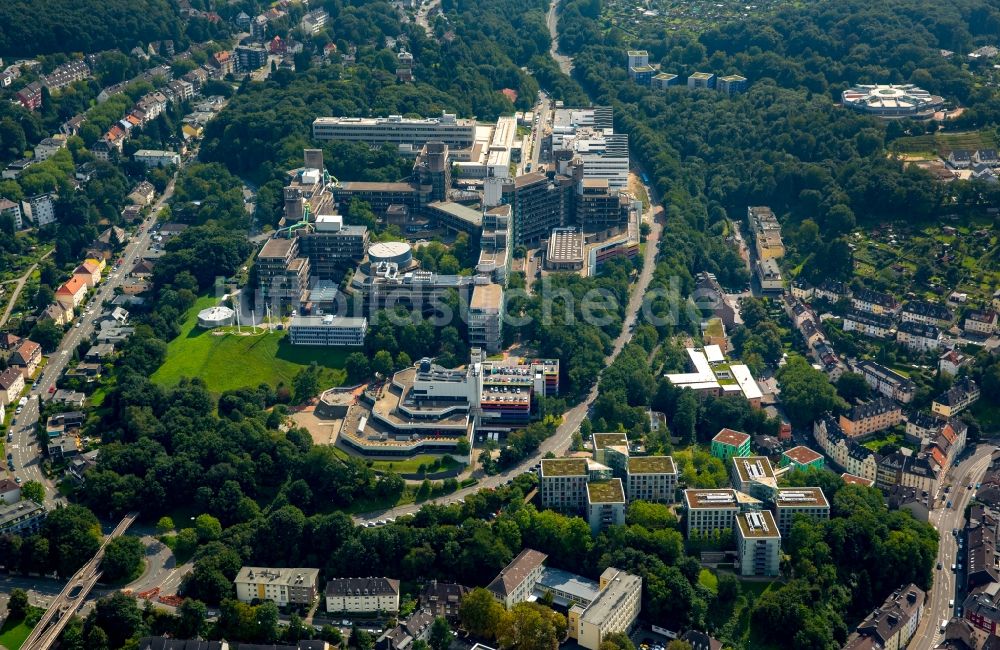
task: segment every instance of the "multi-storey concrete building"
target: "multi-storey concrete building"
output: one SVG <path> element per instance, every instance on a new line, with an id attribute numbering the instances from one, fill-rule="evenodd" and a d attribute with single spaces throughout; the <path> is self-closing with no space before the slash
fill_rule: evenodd
<path id="1" fill-rule="evenodd" d="M 310 568 L 268 568 L 243 566 L 234 580 L 238 601 L 249 603 L 254 600 L 271 600 L 280 607 L 291 605 L 312 605 L 318 592 L 319 570 Z"/>
<path id="2" fill-rule="evenodd" d="M 600 530 L 612 525 L 624 525 L 625 519 L 626 498 L 621 478 L 612 478 L 605 480 L 589 481 L 586 486 L 586 505 L 587 519 L 592 532 L 596 535 Z"/>
<path id="3" fill-rule="evenodd" d="M 626 472 L 627 493 L 629 501 L 643 500 L 648 502 L 667 503 L 674 503 L 678 474 L 672 458 L 668 456 L 637 456 L 628 458 Z"/>
<path id="4" fill-rule="evenodd" d="M 741 508 L 736 491 L 732 489 L 685 489 L 684 494 L 685 504 L 686 533 L 688 538 L 695 534 L 706 535 L 711 534 L 715 531 L 732 531 L 735 523 L 735 516 L 740 512 Z"/>
<path id="5" fill-rule="evenodd" d="M 294 315 L 289 328 L 289 337 L 292 345 L 349 346 L 360 346 L 364 344 L 364 340 L 367 330 L 367 319 L 363 317 L 340 317 L 332 315 L 314 316 L 306 316 Z"/>
<path id="6" fill-rule="evenodd" d="M 766 456 L 738 456 L 731 458 L 731 479 L 735 490 L 749 494 L 757 499 L 764 500 L 771 498 L 777 489 L 777 481 L 771 464 Z"/>
<path id="7" fill-rule="evenodd" d="M 799 445 L 782 453 L 779 467 L 785 467 L 790 465 L 794 468 L 803 468 L 814 467 L 821 470 L 824 466 L 824 459 L 823 455 L 807 447 Z"/>
<path id="8" fill-rule="evenodd" d="M 299 241 L 297 237 L 283 238 L 279 237 L 267 240 L 258 255 L 256 267 L 262 296 L 265 301 L 275 301 L 282 305 L 290 305 L 301 301 L 308 286 L 310 267 L 308 258 L 299 255 Z"/>
<path id="9" fill-rule="evenodd" d="M 327 117 L 316 118 L 313 123 L 313 139 L 321 141 L 334 140 L 359 141 L 374 145 L 383 144 L 395 145 L 401 153 L 417 155 L 428 141 L 438 141 L 448 145 L 451 150 L 471 149 L 476 139 L 476 122 L 471 119 L 458 118 L 453 114 L 443 113 L 439 118 L 407 118 L 397 115 L 381 118 Z"/>
<path id="10" fill-rule="evenodd" d="M 567 512 L 580 512 L 586 507 L 587 491 L 587 484 L 590 478 L 587 459 L 582 458 L 558 458 L 554 459 L 542 459 L 539 471 L 539 490 L 541 501 L 543 507 Z"/>
<path id="11" fill-rule="evenodd" d="M 778 528 L 782 536 L 786 536 L 790 533 L 792 525 L 796 516 L 804 516 L 816 520 L 825 520 L 830 518 L 830 505 L 821 488 L 815 487 L 803 487 L 801 488 L 779 488 L 773 502 L 773 506 Z"/>
<path id="12" fill-rule="evenodd" d="M 587 607 L 577 604 L 570 608 L 568 618 L 569 637 L 576 639 L 580 646 L 589 650 L 597 650 L 601 645 L 602 641 L 612 634 L 629 632 L 633 626 L 641 609 L 642 578 L 636 576 L 609 566 L 602 574 L 600 580 L 600 593 Z"/>
<path id="13" fill-rule="evenodd" d="M 736 524 L 735 532 L 740 569 L 740 574 L 744 576 L 777 576 L 779 571 L 781 535 L 771 512 L 767 510 L 738 513 L 735 518 Z"/>
<path id="14" fill-rule="evenodd" d="M 721 460 L 726 461 L 730 458 L 738 456 L 749 456 L 751 438 L 748 434 L 724 427 L 712 440 L 711 447 L 711 454 Z"/>
<path id="15" fill-rule="evenodd" d="M 747 91 L 748 86 L 748 79 L 742 76 L 733 74 L 735 75 L 726 75 L 718 78 L 716 88 L 720 92 L 731 95 Z"/>
<path id="16" fill-rule="evenodd" d="M 716 88 L 716 75 L 713 73 L 699 72 L 695 72 L 688 77 L 687 82 L 687 86 L 689 89 L 702 88 Z"/>
<path id="17" fill-rule="evenodd" d="M 747 210 L 747 221 L 757 254 L 758 259 L 762 260 L 779 258 L 786 254 L 781 235 L 780 225 L 771 209 L 766 206 L 749 206 Z"/>
<path id="18" fill-rule="evenodd" d="M 533 243 L 548 237 L 552 229 L 568 225 L 571 221 L 573 184 L 571 178 L 557 174 L 551 180 L 546 174 L 539 172 L 531 172 L 517 177 L 503 186 L 502 194 L 503 202 L 511 205 L 513 214 L 513 237 L 516 244 Z"/>
<path id="19" fill-rule="evenodd" d="M 488 283 L 486 284 L 475 284 L 472 290 L 469 305 L 467 329 L 470 346 L 483 348 L 488 354 L 495 354 L 501 350 L 502 344 L 502 326 L 504 299 L 502 286 L 498 284 Z"/>

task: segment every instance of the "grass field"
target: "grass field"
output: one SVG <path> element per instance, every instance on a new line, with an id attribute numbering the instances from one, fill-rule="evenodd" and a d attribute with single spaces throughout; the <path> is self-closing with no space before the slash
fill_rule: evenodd
<path id="1" fill-rule="evenodd" d="M 23 620 L 17 620 L 7 619 L 0 630 L 0 646 L 12 650 L 18 650 L 23 644 L 27 637 L 30 633 L 32 628 L 26 625 Z"/>
<path id="2" fill-rule="evenodd" d="M 706 568 L 702 568 L 699 574 L 698 580 L 699 584 L 705 587 L 714 593 L 718 593 L 718 578 L 714 572 Z"/>
<path id="3" fill-rule="evenodd" d="M 905 154 L 935 154 L 946 158 L 953 150 L 962 149 L 972 152 L 981 149 L 995 149 L 997 145 L 996 137 L 993 131 L 979 131 L 956 133 L 945 133 L 941 132 L 934 134 L 901 138 L 894 141 L 891 146 L 893 151 Z"/>
<path id="4" fill-rule="evenodd" d="M 300 369 L 316 361 L 321 370 L 320 387 L 325 388 L 342 384 L 346 377 L 343 365 L 348 352 L 344 349 L 315 346 L 292 346 L 287 340 L 285 331 L 245 336 L 233 335 L 218 336 L 197 327 L 197 312 L 216 303 L 212 297 L 205 297 L 198 300 L 189 313 L 178 336 L 168 344 L 167 361 L 151 376 L 154 382 L 167 386 L 175 385 L 182 377 L 198 377 L 204 380 L 209 390 L 214 393 L 265 383 L 290 386 L 293 379 Z"/>

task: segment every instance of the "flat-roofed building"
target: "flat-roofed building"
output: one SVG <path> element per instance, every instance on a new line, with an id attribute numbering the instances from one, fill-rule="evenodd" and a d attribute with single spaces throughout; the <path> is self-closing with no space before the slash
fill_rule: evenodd
<path id="1" fill-rule="evenodd" d="M 557 228 L 552 230 L 548 243 L 545 262 L 545 267 L 550 270 L 564 271 L 578 271 L 583 268 L 584 256 L 584 238 L 582 233 L 575 228 Z"/>
<path id="2" fill-rule="evenodd" d="M 664 72 L 660 72 L 652 77 L 650 84 L 653 89 L 664 90 L 670 87 L 679 85 L 679 79 L 678 75 Z"/>
<path id="3" fill-rule="evenodd" d="M 738 456 L 731 459 L 731 476 L 733 487 L 738 491 L 746 493 L 758 499 L 765 500 L 771 498 L 777 489 L 777 483 L 772 466 L 767 457 L 761 456 Z"/>
<path id="4" fill-rule="evenodd" d="M 589 477 L 587 460 L 583 458 L 558 458 L 554 459 L 542 459 L 539 471 L 539 490 L 543 507 L 568 512 L 581 512 L 586 505 L 587 494 L 586 494 Z"/>
<path id="5" fill-rule="evenodd" d="M 747 91 L 748 86 L 748 79 L 742 76 L 733 74 L 734 75 L 726 75 L 718 78 L 716 88 L 720 92 L 731 95 Z"/>
<path id="6" fill-rule="evenodd" d="M 265 301 L 278 301 L 281 305 L 292 304 L 301 300 L 308 286 L 309 268 L 309 259 L 299 256 L 298 238 L 273 238 L 266 241 L 258 255 L 256 266 L 262 294 Z"/>
<path id="7" fill-rule="evenodd" d="M 740 574 L 744 576 L 777 576 L 779 572 L 781 534 L 771 512 L 767 510 L 739 513 L 735 518 L 736 524 L 735 533 L 740 564 Z"/>
<path id="8" fill-rule="evenodd" d="M 716 457 L 724 461 L 737 456 L 749 456 L 751 438 L 748 434 L 724 427 L 712 440 L 711 447 L 711 454 Z"/>
<path id="9" fill-rule="evenodd" d="M 794 518 L 798 515 L 803 515 L 815 520 L 825 520 L 830 518 L 830 505 L 821 488 L 817 487 L 797 487 L 795 488 L 779 488 L 773 502 L 773 506 L 777 521 L 778 528 L 782 536 L 786 536 L 790 533 Z"/>
<path id="10" fill-rule="evenodd" d="M 758 259 L 763 260 L 779 258 L 784 256 L 785 250 L 782 239 L 780 225 L 772 210 L 766 206 L 749 206 L 747 210 L 747 220 L 753 242 L 757 253 Z"/>
<path id="11" fill-rule="evenodd" d="M 677 483 L 677 470 L 672 458 L 668 456 L 636 456 L 628 459 L 627 470 L 627 493 L 629 502 L 639 500 L 660 503 L 674 503 Z"/>
<path id="12" fill-rule="evenodd" d="M 869 479 L 846 472 L 841 474 L 841 478 L 846 484 L 863 486 L 864 487 L 874 487 L 875 483 L 874 479 Z"/>
<path id="13" fill-rule="evenodd" d="M 689 539 L 693 534 L 700 535 L 708 535 L 715 531 L 732 531 L 734 524 L 734 518 L 741 508 L 735 489 L 686 489 L 684 493 L 686 516 L 686 532 Z"/>
<path id="14" fill-rule="evenodd" d="M 575 605 L 589 606 L 601 591 L 599 583 L 570 572 L 549 567 L 544 567 L 539 578 L 534 587 L 533 596 L 538 600 L 545 598 L 546 594 L 551 594 L 555 605 L 568 608 Z"/>
<path id="15" fill-rule="evenodd" d="M 342 215 L 328 214 L 319 214 L 308 229 L 299 230 L 296 234 L 298 239 L 301 255 L 309 259 L 311 274 L 321 280 L 339 280 L 347 266 L 363 258 L 369 243 L 369 233 L 367 227 L 360 225 L 344 225 Z"/>
<path id="16" fill-rule="evenodd" d="M 589 482 L 586 487 L 587 509 L 588 522 L 595 536 L 600 530 L 612 525 L 623 525 L 625 521 L 625 509 L 626 501 L 624 489 L 621 479 L 617 478 L 606 480 Z"/>
<path id="17" fill-rule="evenodd" d="M 280 607 L 291 605 L 311 605 L 315 599 L 318 592 L 319 570 L 311 568 L 268 568 L 243 566 L 234 580 L 238 601 L 249 603 L 254 600 L 270 600 Z"/>
<path id="18" fill-rule="evenodd" d="M 533 549 L 525 548 L 507 565 L 486 588 L 508 609 L 520 602 L 527 601 L 531 596 L 544 570 L 544 565 L 547 555 Z"/>
<path id="19" fill-rule="evenodd" d="M 623 449 L 626 456 L 628 455 L 628 441 L 627 434 L 616 432 L 595 432 L 591 435 L 594 457 L 594 459 L 599 463 L 610 466 L 611 464 L 608 459 L 608 449 L 615 448 Z"/>
<path id="20" fill-rule="evenodd" d="M 448 145 L 450 149 L 467 149 L 472 147 L 476 138 L 476 121 L 471 119 L 458 118 L 453 114 L 444 113 L 439 118 L 407 118 L 397 115 L 373 118 L 343 117 L 319 117 L 313 121 L 313 139 L 320 141 L 336 140 L 365 142 L 371 144 L 389 144 L 396 145 L 401 154 L 417 155 L 428 141 L 439 141 Z"/>
<path id="21" fill-rule="evenodd" d="M 687 85 L 689 89 L 700 88 L 715 88 L 716 84 L 716 76 L 714 73 L 700 72 L 695 72 L 688 77 L 687 81 Z"/>
<path id="22" fill-rule="evenodd" d="M 495 354 L 501 350 L 504 295 L 502 285 L 490 283 L 474 285 L 471 295 L 468 314 L 468 337 L 470 346 L 483 348 L 488 354 Z"/>
<path id="23" fill-rule="evenodd" d="M 289 328 L 289 337 L 292 345 L 347 346 L 363 346 L 368 324 L 367 319 L 363 317 L 343 317 L 331 315 L 315 316 L 306 316 L 294 315 Z"/>
<path id="24" fill-rule="evenodd" d="M 609 566 L 602 574 L 600 580 L 600 593 L 588 606 L 576 605 L 569 609 L 568 622 L 569 637 L 576 639 L 580 646 L 589 650 L 597 650 L 604 639 L 613 634 L 620 633 L 628 633 L 634 625 L 641 609 L 642 578 Z"/>
<path id="25" fill-rule="evenodd" d="M 572 220 L 573 181 L 570 177 L 557 174 L 551 180 L 545 173 L 533 172 L 518 176 L 503 184 L 501 192 L 502 202 L 512 205 L 513 221 L 513 237 L 516 244 L 536 243 L 550 235 L 552 229 L 567 226 Z"/>

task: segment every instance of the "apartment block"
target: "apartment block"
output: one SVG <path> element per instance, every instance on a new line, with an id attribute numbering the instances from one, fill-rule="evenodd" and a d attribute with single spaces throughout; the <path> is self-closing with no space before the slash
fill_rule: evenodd
<path id="1" fill-rule="evenodd" d="M 821 470 L 824 466 L 824 459 L 823 455 L 805 446 L 797 446 L 782 453 L 782 455 L 779 466 L 784 467 L 791 465 L 793 469 L 813 467 Z"/>
<path id="2" fill-rule="evenodd" d="M 800 488 L 779 488 L 773 502 L 773 507 L 778 529 L 782 536 L 788 536 L 796 516 L 804 516 L 816 520 L 825 520 L 830 518 L 830 505 L 821 488 L 815 487 L 802 487 Z"/>
<path id="3" fill-rule="evenodd" d="M 895 298 L 890 294 L 869 289 L 861 289 L 852 295 L 851 302 L 853 309 L 862 312 L 876 315 L 891 314 L 899 310 L 899 305 Z"/>
<path id="4" fill-rule="evenodd" d="M 980 398 L 981 392 L 975 381 L 967 376 L 956 381 L 952 387 L 934 399 L 932 403 L 932 412 L 944 418 L 949 418 L 953 417 L 973 404 Z"/>
<path id="5" fill-rule="evenodd" d="M 576 639 L 580 646 L 589 650 L 597 650 L 605 638 L 614 633 L 628 633 L 633 627 L 641 609 L 642 578 L 609 566 L 602 574 L 600 580 L 600 593 L 587 607 L 577 604 L 570 608 L 568 618 L 569 637 Z"/>
<path id="6" fill-rule="evenodd" d="M 902 322 L 897 326 L 896 341 L 909 349 L 919 353 L 921 352 L 936 351 L 941 345 L 940 331 L 937 326 L 928 324 L 912 322 Z"/>
<path id="7" fill-rule="evenodd" d="M 851 438 L 863 437 L 899 424 L 903 421 L 902 409 L 897 403 L 887 398 L 880 397 L 854 407 L 849 411 L 840 416 L 839 424 L 845 435 Z"/>
<path id="8" fill-rule="evenodd" d="M 953 318 L 952 312 L 943 304 L 916 300 L 907 302 L 900 310 L 900 318 L 903 323 L 909 322 L 933 325 L 940 328 L 949 325 Z"/>
<path id="9" fill-rule="evenodd" d="M 245 603 L 249 603 L 254 600 L 271 600 L 280 607 L 292 604 L 311 605 L 318 594 L 319 570 L 310 568 L 269 568 L 244 566 L 240 569 L 234 581 L 238 600 Z"/>
<path id="10" fill-rule="evenodd" d="M 776 259 L 784 256 L 785 250 L 781 235 L 780 225 L 772 210 L 766 206 L 749 206 L 747 214 L 747 221 L 759 260 Z"/>
<path id="11" fill-rule="evenodd" d="M 688 538 L 694 534 L 707 535 L 716 530 L 721 531 L 731 531 L 735 523 L 735 517 L 741 510 L 735 489 L 686 489 L 684 495 L 686 514 L 686 533 Z"/>
<path id="12" fill-rule="evenodd" d="M 718 78 L 716 88 L 720 92 L 730 95 L 732 95 L 746 91 L 749 85 L 746 77 L 735 75 L 726 75 Z"/>
<path id="13" fill-rule="evenodd" d="M 502 322 L 503 318 L 504 294 L 502 285 L 490 283 L 488 284 L 475 284 L 472 290 L 469 305 L 467 329 L 470 346 L 483 348 L 488 354 L 497 354 L 502 348 Z"/>
<path id="14" fill-rule="evenodd" d="M 695 72 L 688 77 L 687 82 L 687 86 L 689 89 L 700 88 L 716 88 L 716 75 L 713 73 L 699 72 Z"/>
<path id="15" fill-rule="evenodd" d="M 628 457 L 626 482 L 628 501 L 634 501 L 639 500 L 658 503 L 674 503 L 677 484 L 678 473 L 672 458 L 667 456 Z"/>
<path id="16" fill-rule="evenodd" d="M 628 439 L 626 433 L 610 432 L 595 432 L 591 436 L 594 457 L 595 461 L 602 464 L 624 472 L 626 464 L 622 463 L 616 469 L 614 459 L 609 457 L 609 451 L 612 455 L 616 452 L 626 458 L 628 457 Z"/>
<path id="17" fill-rule="evenodd" d="M 925 592 L 912 583 L 902 587 L 889 596 L 883 604 L 859 624 L 854 633 L 850 635 L 844 650 L 861 650 L 865 648 L 880 648 L 897 650 L 906 648 L 917 630 L 924 610 Z"/>
<path id="18" fill-rule="evenodd" d="M 364 578 L 343 578 L 333 579 L 327 582 L 325 594 L 326 600 L 326 611 L 331 614 L 345 613 L 349 614 L 385 612 L 391 614 L 399 611 L 400 581 L 381 577 L 366 577 Z"/>
<path id="19" fill-rule="evenodd" d="M 539 474 L 539 490 L 542 507 L 567 512 L 580 512 L 586 507 L 587 487 L 589 476 L 587 460 L 582 458 L 542 459 Z"/>
<path id="20" fill-rule="evenodd" d="M 856 370 L 862 374 L 869 385 L 876 391 L 884 396 L 905 404 L 913 400 L 916 389 L 914 384 L 911 380 L 896 372 L 880 364 L 870 361 L 863 361 L 857 364 Z"/>
<path id="21" fill-rule="evenodd" d="M 843 331 L 857 331 L 866 336 L 883 339 L 893 336 L 895 330 L 892 319 L 879 313 L 863 311 L 852 309 L 843 315 Z"/>
<path id="22" fill-rule="evenodd" d="M 761 456 L 738 456 L 731 459 L 731 476 L 733 488 L 738 491 L 749 494 L 755 498 L 762 500 L 770 499 L 777 490 L 777 481 L 771 464 L 767 457 Z"/>
<path id="23" fill-rule="evenodd" d="M 762 510 L 737 514 L 735 532 L 740 569 L 740 574 L 744 576 L 777 576 L 779 571 L 781 535 L 771 512 L 767 510 Z"/>
<path id="24" fill-rule="evenodd" d="M 601 530 L 613 525 L 624 525 L 625 521 L 626 498 L 621 478 L 613 478 L 608 480 L 589 482 L 586 487 L 586 501 L 587 517 L 592 533 L 596 535 Z"/>
<path id="25" fill-rule="evenodd" d="M 476 140 L 476 120 L 459 118 L 453 114 L 443 113 L 439 118 L 407 118 L 397 115 L 374 118 L 336 117 L 317 117 L 313 123 L 313 139 L 321 141 L 334 140 L 359 141 L 374 145 L 383 144 L 395 145 L 401 153 L 418 154 L 428 141 L 438 141 L 446 144 L 452 149 L 470 149 Z"/>

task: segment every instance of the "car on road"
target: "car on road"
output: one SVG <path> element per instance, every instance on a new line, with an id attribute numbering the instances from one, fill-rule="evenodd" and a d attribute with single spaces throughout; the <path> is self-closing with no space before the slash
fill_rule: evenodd
<path id="1" fill-rule="evenodd" d="M 951 599 L 949 602 L 949 608 L 954 608 L 955 601 L 953 600 L 955 599 Z"/>
<path id="2" fill-rule="evenodd" d="M 50 386 L 48 392 L 51 394 L 55 392 L 55 386 L 53 385 L 54 386 Z"/>
<path id="3" fill-rule="evenodd" d="M 953 501 L 949 500 L 947 502 L 947 508 L 952 508 L 952 502 Z"/>
<path id="4" fill-rule="evenodd" d="M 22 483 L 22 479 L 18 476 L 19 477 L 15 477 L 15 483 L 19 485 Z"/>
<path id="5" fill-rule="evenodd" d="M 937 570 L 941 570 L 942 568 L 942 564 L 943 563 L 939 562 L 937 564 Z"/>

